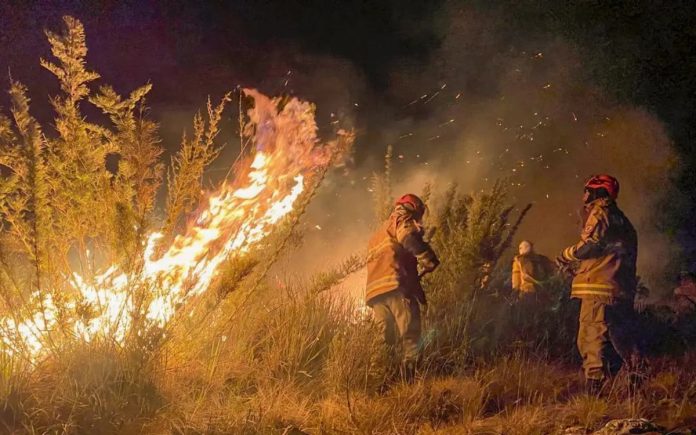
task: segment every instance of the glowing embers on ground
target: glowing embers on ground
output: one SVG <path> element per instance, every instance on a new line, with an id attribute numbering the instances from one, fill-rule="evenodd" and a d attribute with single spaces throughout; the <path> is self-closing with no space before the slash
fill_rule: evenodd
<path id="1" fill-rule="evenodd" d="M 256 104 L 250 115 L 251 121 L 257 126 L 255 136 L 257 151 L 247 167 L 239 170 L 239 179 L 226 183 L 207 199 L 207 205 L 184 235 L 179 235 L 161 256 L 155 256 L 155 247 L 163 236 L 159 233 L 150 234 L 143 252 L 142 270 L 134 276 L 112 265 L 99 275 L 87 280 L 75 272 L 70 281 L 80 295 L 58 308 L 48 292 L 34 292 L 29 305 L 35 308 L 23 317 L 0 318 L 0 337 L 5 344 L 5 352 L 19 352 L 32 358 L 39 357 L 55 330 L 66 328 L 57 320 L 71 314 L 67 335 L 88 341 L 102 336 L 122 343 L 133 330 L 134 318 L 147 319 L 146 325 L 164 327 L 188 298 L 202 293 L 209 287 L 221 263 L 230 256 L 244 254 L 267 236 L 278 223 L 292 211 L 295 203 L 304 191 L 306 175 L 330 163 L 328 151 L 317 146 L 316 127 L 309 104 L 292 99 L 279 113 L 273 101 L 262 95 L 252 92 Z M 148 294 L 144 303 L 135 296 L 138 288 L 147 289 Z M 74 314 L 86 305 L 89 315 L 81 316 Z"/>

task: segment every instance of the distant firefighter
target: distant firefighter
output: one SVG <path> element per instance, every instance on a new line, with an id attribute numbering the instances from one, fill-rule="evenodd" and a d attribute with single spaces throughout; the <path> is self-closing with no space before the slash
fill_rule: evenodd
<path id="1" fill-rule="evenodd" d="M 526 295 L 535 294 L 542 290 L 543 285 L 553 274 L 556 268 L 551 260 L 546 256 L 538 254 L 534 251 L 533 244 L 529 241 L 525 240 L 520 243 L 518 250 L 518 255 L 514 257 L 512 265 L 512 286 L 513 290 L 517 291 L 520 297 Z"/>
<path id="2" fill-rule="evenodd" d="M 696 274 L 688 271 L 682 271 L 680 275 L 680 284 L 674 291 L 674 309 L 678 315 L 687 315 L 696 313 Z"/>
<path id="3" fill-rule="evenodd" d="M 565 249 L 557 260 L 561 268 L 568 269 L 570 264 L 575 263 L 571 297 L 581 299 L 577 345 L 582 358 L 585 377 L 591 390 L 599 390 L 606 376 L 615 374 L 622 364 L 633 370 L 638 360 L 638 344 L 639 333 L 634 305 L 634 300 L 637 284 L 636 268 L 637 246 L 637 234 L 632 224 L 615 203 L 620 189 L 618 181 L 610 175 L 598 175 L 590 178 L 585 185 L 583 200 L 585 220 L 580 242 Z"/>
<path id="4" fill-rule="evenodd" d="M 425 205 L 420 198 L 412 194 L 406 194 L 398 200 L 392 213 L 371 238 L 368 249 L 366 304 L 373 309 L 375 319 L 381 330 L 387 345 L 391 347 L 395 345 L 398 336 L 403 344 L 403 366 L 405 376 L 410 379 L 414 374 L 419 352 L 419 344 L 421 333 L 420 305 L 427 303 L 420 279 L 423 274 L 433 271 L 440 263 L 430 245 L 423 240 L 422 218 L 425 212 Z"/>

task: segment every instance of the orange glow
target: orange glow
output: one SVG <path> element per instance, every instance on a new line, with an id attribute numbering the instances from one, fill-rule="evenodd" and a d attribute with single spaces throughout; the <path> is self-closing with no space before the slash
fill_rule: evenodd
<path id="1" fill-rule="evenodd" d="M 255 101 L 255 107 L 249 111 L 250 122 L 254 127 L 255 154 L 237 167 L 237 179 L 226 182 L 208 197 L 205 205 L 195 221 L 183 235 L 179 235 L 160 257 L 154 259 L 155 246 L 162 236 L 158 231 L 150 234 L 143 252 L 142 270 L 138 276 L 128 275 L 114 264 L 89 281 L 75 272 L 70 279 L 78 297 L 66 304 L 72 317 L 69 334 L 86 341 L 105 336 L 121 344 L 132 331 L 134 317 L 138 315 L 147 319 L 149 326 L 164 327 L 187 300 L 206 291 L 215 277 L 222 262 L 231 257 L 245 254 L 271 232 L 274 226 L 290 213 L 305 189 L 308 177 L 330 164 L 332 152 L 329 146 L 318 146 L 313 110 L 310 104 L 292 98 L 279 112 L 274 101 L 252 90 L 245 90 Z M 49 295 L 41 297 L 37 291 L 32 298 L 40 308 L 24 318 L 0 318 L 0 336 L 10 352 L 25 351 L 34 359 L 45 353 L 49 336 L 58 330 L 58 317 L 65 318 L 65 313 L 58 309 Z M 154 292 L 147 305 L 137 308 L 132 289 L 138 283 L 143 283 Z M 85 319 L 76 314 L 78 303 L 88 305 L 93 314 Z"/>

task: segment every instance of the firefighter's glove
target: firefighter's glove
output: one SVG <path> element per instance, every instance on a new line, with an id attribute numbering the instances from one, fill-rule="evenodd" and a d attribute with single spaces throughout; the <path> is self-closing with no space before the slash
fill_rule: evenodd
<path id="1" fill-rule="evenodd" d="M 557 266 L 561 276 L 568 278 L 572 278 L 575 274 L 573 266 L 574 262 L 569 260 L 562 255 L 555 258 L 556 267 Z"/>
<path id="2" fill-rule="evenodd" d="M 426 275 L 432 272 L 435 268 L 431 266 L 425 266 L 419 263 L 418 266 L 418 275 L 419 279 L 421 279 Z"/>
<path id="3" fill-rule="evenodd" d="M 440 264 L 437 256 L 430 246 L 423 239 L 423 235 L 422 231 L 409 231 L 409 226 L 405 223 L 402 229 L 402 231 L 408 232 L 401 238 L 401 243 L 405 249 L 417 259 L 419 277 L 432 271 Z"/>
<path id="4" fill-rule="evenodd" d="M 419 273 L 419 276 L 424 276 L 424 275 L 433 271 L 438 267 L 439 261 L 432 251 L 429 250 L 417 256 Z"/>

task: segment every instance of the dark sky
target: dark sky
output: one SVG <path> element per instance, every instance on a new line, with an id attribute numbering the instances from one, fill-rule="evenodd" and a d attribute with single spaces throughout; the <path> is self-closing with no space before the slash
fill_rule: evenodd
<path id="1" fill-rule="evenodd" d="M 580 1 L 558 2 L 549 0 L 445 2 L 441 0 L 422 2 L 313 0 L 300 2 L 288 0 L 187 2 L 183 1 L 50 0 L 30 1 L 8 1 L 0 3 L 0 70 L 10 70 L 40 94 L 42 85 L 49 89 L 48 75 L 39 68 L 37 57 L 49 54 L 42 29 L 59 27 L 61 15 L 72 14 L 84 22 L 88 36 L 90 64 L 108 81 L 124 91 L 148 80 L 154 83 L 153 104 L 199 105 L 202 95 L 218 93 L 236 84 L 272 87 L 283 83 L 285 70 L 300 55 L 324 55 L 348 60 L 365 79 L 370 91 L 383 92 L 387 84 L 389 72 L 401 63 L 424 62 L 442 39 L 443 7 L 461 4 L 487 10 L 496 9 L 507 24 L 510 36 L 549 35 L 569 39 L 581 48 L 597 82 L 620 98 L 648 107 L 666 121 L 683 150 L 691 151 L 693 131 L 692 118 L 696 101 L 696 18 L 690 1 Z M 281 62 L 273 53 L 282 50 L 291 53 Z"/>
<path id="2" fill-rule="evenodd" d="M 88 38 L 90 64 L 118 88 L 129 88 L 150 79 L 156 84 L 155 103 L 199 104 L 202 95 L 218 92 L 236 84 L 260 86 L 270 82 L 283 83 L 286 69 L 296 55 L 324 55 L 347 59 L 378 89 L 385 84 L 386 72 L 397 58 L 419 59 L 424 57 L 439 43 L 431 21 L 439 3 L 435 1 L 413 6 L 399 2 L 283 1 L 195 2 L 173 1 L 95 1 L 46 0 L 33 2 L 4 2 L 0 7 L 0 48 L 3 54 L 0 65 L 3 70 L 10 68 L 32 85 L 41 75 L 37 61 L 39 55 L 48 55 L 42 28 L 59 28 L 61 15 L 70 14 L 84 22 Z M 290 53 L 283 62 L 273 58 L 272 52 L 282 50 Z"/>
<path id="3" fill-rule="evenodd" d="M 11 71 L 12 76 L 28 84 L 39 118 L 47 114 L 46 95 L 57 92 L 54 80 L 38 65 L 38 58 L 50 56 L 42 29 L 59 29 L 61 16 L 68 13 L 82 20 L 87 32 L 90 66 L 103 75 L 103 80 L 124 93 L 150 80 L 154 86 L 149 100 L 153 115 L 163 123 L 164 144 L 174 143 L 183 122 L 211 95 L 218 96 L 237 85 L 257 87 L 268 93 L 295 93 L 317 103 L 322 117 L 333 111 L 350 117 L 360 132 L 356 159 L 367 158 L 373 147 L 383 150 L 381 127 L 430 115 L 428 106 L 406 106 L 422 90 L 392 86 L 399 71 L 433 70 L 433 54 L 441 47 L 452 11 L 467 7 L 496 18 L 497 46 L 514 47 L 521 40 L 564 40 L 579 52 L 587 79 L 617 101 L 645 108 L 663 121 L 684 163 L 674 175 L 682 195 L 662 207 L 665 229 L 677 237 L 688 232 L 696 241 L 696 224 L 681 217 L 696 215 L 696 40 L 696 18 L 692 1 L 555 1 L 551 0 L 455 1 L 333 1 L 329 0 L 193 1 L 40 0 L 35 2 L 10 0 L 0 3 L 0 71 Z M 465 83 L 470 94 L 493 92 L 485 70 Z M 497 61 L 485 59 L 489 52 L 472 53 L 472 67 L 494 68 Z M 2 97 L 0 103 L 7 107 L 7 99 Z"/>

